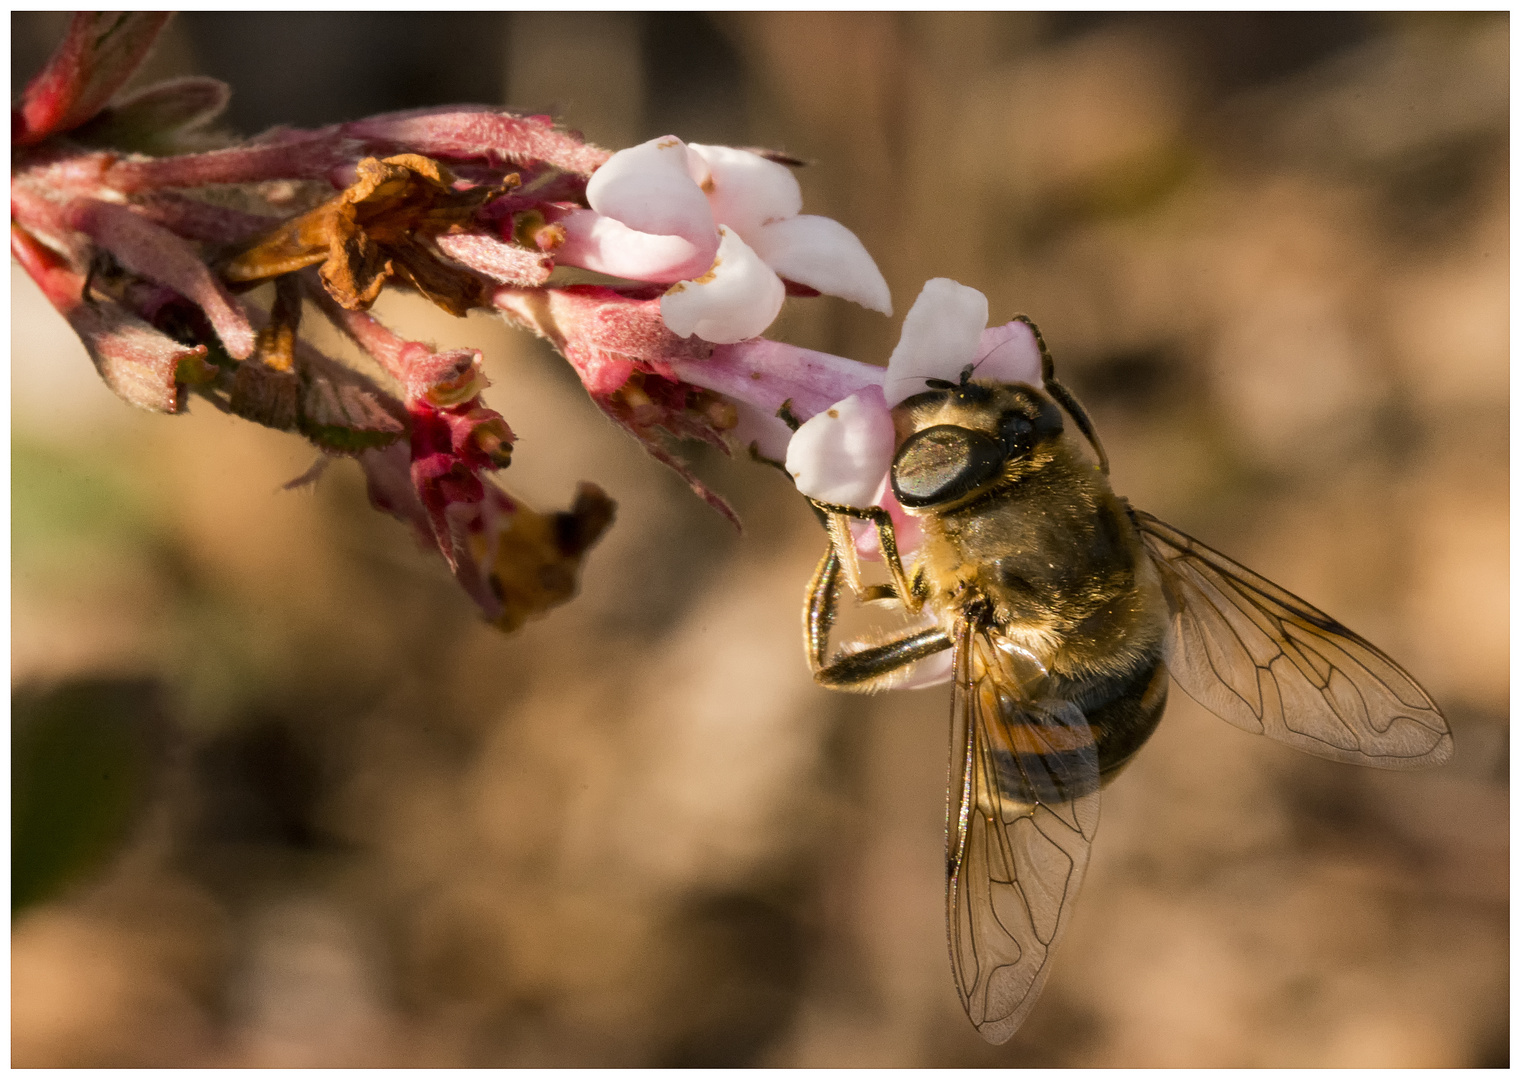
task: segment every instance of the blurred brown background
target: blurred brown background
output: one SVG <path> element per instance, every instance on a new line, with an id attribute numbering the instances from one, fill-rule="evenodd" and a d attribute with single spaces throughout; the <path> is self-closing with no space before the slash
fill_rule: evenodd
<path id="1" fill-rule="evenodd" d="M 945 954 L 942 901 L 946 688 L 858 699 L 813 687 L 800 649 L 799 604 L 824 535 L 779 474 L 694 450 L 702 474 L 740 508 L 749 531 L 736 534 L 599 415 L 551 352 L 485 316 L 456 322 L 403 298 L 381 312 L 411 336 L 485 349 L 495 405 L 522 436 L 506 485 L 548 509 L 585 477 L 619 500 L 615 529 L 592 554 L 580 599 L 510 638 L 483 627 L 439 560 L 366 504 L 356 468 L 340 463 L 311 492 L 281 492 L 315 457 L 303 443 L 196 406 L 182 419 L 133 412 L 97 382 L 81 348 L 21 274 L 12 272 L 13 1063 L 19 1066 L 672 1066 L 1496 1066 L 1508 1063 L 1508 15 L 662 14 L 192 15 L 174 22 L 148 74 L 208 72 L 235 85 L 232 121 L 243 132 L 469 99 L 553 112 L 609 148 L 660 135 L 783 149 L 816 163 L 801 173 L 808 211 L 835 216 L 861 235 L 893 287 L 892 321 L 832 300 L 792 301 L 771 336 L 880 363 L 923 280 L 944 274 L 986 291 L 996 318 L 1029 312 L 1107 440 L 1117 491 L 1334 613 L 1399 657 L 1448 710 L 1457 757 L 1433 773 L 1382 774 L 1312 759 L 1230 728 L 1178 695 L 1152 744 L 1110 789 L 1086 890 L 1041 1005 L 1006 1047 L 985 1046 L 960 1013 Z M 36 70 L 64 26 L 54 15 L 13 15 L 13 90 Z"/>

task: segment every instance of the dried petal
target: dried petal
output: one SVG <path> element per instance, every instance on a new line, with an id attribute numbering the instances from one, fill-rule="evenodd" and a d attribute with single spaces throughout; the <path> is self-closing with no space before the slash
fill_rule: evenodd
<path id="1" fill-rule="evenodd" d="M 891 407 L 925 388 L 923 380 L 932 378 L 956 382 L 965 367 L 974 362 L 988 318 L 988 301 L 982 293 L 946 278 L 936 278 L 927 282 L 904 321 L 899 342 L 889 359 L 884 387 L 887 402 Z"/>
<path id="2" fill-rule="evenodd" d="M 300 285 L 294 277 L 283 277 L 276 284 L 276 298 L 268 321 L 256 334 L 255 354 L 250 363 L 260 363 L 281 372 L 292 372 L 295 366 L 295 349 L 302 311 Z"/>
<path id="3" fill-rule="evenodd" d="M 400 240 L 383 249 L 391 258 L 392 272 L 437 306 L 457 317 L 463 317 L 473 308 L 485 306 L 490 287 L 476 275 L 463 273 L 438 258 L 428 246 L 409 240 Z"/>
<path id="4" fill-rule="evenodd" d="M 299 337 L 293 340 L 296 377 L 295 402 L 291 405 L 288 384 L 264 377 L 258 369 L 281 373 L 267 364 L 267 354 L 263 352 L 239 366 L 229 397 L 229 408 L 259 422 L 289 430 L 294 409 L 294 428 L 328 453 L 353 454 L 394 443 L 405 430 L 405 410 L 400 401 L 382 391 L 371 379 L 320 352 Z M 274 339 L 283 326 L 292 326 L 297 290 L 284 279 L 278 284 L 276 309 L 267 317 L 254 311 L 261 342 Z"/>
<path id="5" fill-rule="evenodd" d="M 681 237 L 699 247 L 709 244 L 715 236 L 715 222 L 706 195 L 688 172 L 686 144 L 674 136 L 665 136 L 615 153 L 597 171 L 587 184 L 586 197 L 591 208 L 640 232 Z"/>
<path id="6" fill-rule="evenodd" d="M 301 395 L 300 379 L 294 372 L 277 370 L 257 360 L 250 360 L 239 365 L 235 374 L 229 400 L 231 412 L 267 427 L 288 432 L 298 427 Z"/>
<path id="7" fill-rule="evenodd" d="M 321 261 L 321 278 L 329 293 L 346 309 L 367 309 L 393 274 L 402 278 L 450 314 L 461 315 L 485 302 L 486 290 L 482 280 L 442 261 L 425 243 L 438 235 L 470 223 L 481 206 L 504 193 L 517 179 L 496 188 L 478 187 L 456 192 L 451 175 L 434 161 L 408 153 L 381 161 L 370 157 L 358 163 L 355 181 L 334 199 L 286 223 L 229 262 L 223 272 L 229 281 L 253 282 L 288 273 Z"/>
<path id="8" fill-rule="evenodd" d="M 769 223 L 757 230 L 749 239 L 756 253 L 781 277 L 810 287 L 822 293 L 841 297 L 887 315 L 892 313 L 890 292 L 880 270 L 855 234 L 833 219 L 810 215 L 801 215 Z"/>
<path id="9" fill-rule="evenodd" d="M 723 146 L 689 144 L 688 149 L 703 160 L 711 181 L 704 185 L 715 221 L 728 226 L 753 245 L 752 234 L 767 222 L 798 215 L 802 207 L 802 191 L 790 169 L 749 151 Z"/>
<path id="10" fill-rule="evenodd" d="M 872 505 L 891 464 L 895 442 L 892 416 L 881 390 L 871 386 L 807 420 L 795 433 L 787 449 L 786 468 L 801 493 L 822 502 L 861 507 Z"/>
<path id="11" fill-rule="evenodd" d="M 509 512 L 496 512 L 507 521 L 493 530 L 482 528 L 472 535 L 471 545 L 477 562 L 486 567 L 490 589 L 501 606 L 500 614 L 491 620 L 499 628 L 508 632 L 572 598 L 577 590 L 580 567 L 586 552 L 606 531 L 613 521 L 616 506 L 597 485 L 581 483 L 570 511 L 543 515 L 516 501 Z M 496 504 L 489 495 L 486 501 L 488 513 Z"/>
<path id="12" fill-rule="evenodd" d="M 706 274 L 694 280 L 679 282 L 666 292 L 661 300 L 661 314 L 670 330 L 681 337 L 696 336 L 714 343 L 732 343 L 760 335 L 778 315 L 785 297 L 785 290 L 780 280 L 736 234 L 725 227 L 720 227 L 722 238 L 716 258 Z"/>

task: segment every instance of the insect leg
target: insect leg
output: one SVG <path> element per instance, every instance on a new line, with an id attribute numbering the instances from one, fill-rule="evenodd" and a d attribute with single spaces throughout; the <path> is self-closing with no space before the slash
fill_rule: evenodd
<path id="1" fill-rule="evenodd" d="M 873 522 L 877 530 L 879 543 L 896 594 L 909 614 L 916 614 L 922 608 L 923 596 L 905 572 L 897 546 L 895 530 L 888 512 L 879 507 L 855 507 L 824 503 L 815 500 L 813 504 L 826 513 L 832 543 L 843 561 L 847 581 L 858 596 L 863 594 L 855 548 L 845 518 L 852 517 Z"/>
<path id="2" fill-rule="evenodd" d="M 952 646 L 952 641 L 942 630 L 936 627 L 828 660 L 829 633 L 833 625 L 840 592 L 841 560 L 832 544 L 822 559 L 810 583 L 805 612 L 805 647 L 813 677 L 823 685 L 842 690 L 869 691 L 885 688 L 893 673 L 906 666 Z"/>

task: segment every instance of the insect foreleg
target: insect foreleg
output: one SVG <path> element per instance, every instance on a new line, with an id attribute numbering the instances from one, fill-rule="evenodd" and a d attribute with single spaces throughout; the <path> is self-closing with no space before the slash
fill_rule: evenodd
<path id="1" fill-rule="evenodd" d="M 829 633 L 833 626 L 840 593 L 841 559 L 832 544 L 821 561 L 810 584 L 805 612 L 805 645 L 811 671 L 817 682 L 835 689 L 865 691 L 881 690 L 892 683 L 891 676 L 906 666 L 952 646 L 952 641 L 941 629 L 935 627 L 828 660 Z"/>
<path id="2" fill-rule="evenodd" d="M 866 588 L 862 585 L 854 542 L 845 519 L 851 517 L 871 521 L 876 527 L 880 548 L 897 596 L 909 614 L 917 614 L 923 604 L 923 595 L 906 574 L 896 542 L 896 534 L 890 515 L 880 507 L 854 507 L 813 501 L 814 505 L 826 514 L 832 545 L 842 561 L 847 581 L 857 596 L 865 598 Z"/>

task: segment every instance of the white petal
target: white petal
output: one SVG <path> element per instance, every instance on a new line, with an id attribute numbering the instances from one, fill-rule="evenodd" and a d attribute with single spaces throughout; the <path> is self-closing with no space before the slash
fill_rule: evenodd
<path id="1" fill-rule="evenodd" d="M 695 334 L 708 341 L 720 344 L 734 343 L 761 334 L 777 316 L 785 298 L 785 289 L 781 281 L 734 232 L 721 226 L 721 240 L 715 260 L 701 277 L 674 284 L 661 298 L 661 314 L 668 328 L 678 336 L 685 337 Z"/>
<path id="2" fill-rule="evenodd" d="M 1003 325 L 986 329 L 981 335 L 978 351 L 974 361 L 976 365 L 974 377 L 1005 383 L 1025 383 L 1039 387 L 1042 382 L 1042 365 L 1039 347 L 1034 333 L 1028 324 L 1019 320 L 1013 320 Z"/>
<path id="3" fill-rule="evenodd" d="M 706 194 L 688 172 L 686 145 L 675 136 L 665 136 L 615 153 L 594 174 L 586 187 L 587 198 L 591 208 L 640 232 L 680 236 L 700 246 L 712 235 L 715 225 Z"/>
<path id="4" fill-rule="evenodd" d="M 852 506 L 869 506 L 880 489 L 893 457 L 895 437 L 891 414 L 879 389 L 871 386 L 807 420 L 794 434 L 787 449 L 786 466 L 800 492 L 819 501 Z"/>
<path id="5" fill-rule="evenodd" d="M 716 221 L 733 229 L 752 245 L 754 231 L 768 221 L 797 215 L 803 206 L 800 186 L 789 168 L 748 151 L 722 146 L 690 144 L 688 148 L 708 166 L 709 183 L 704 185 Z"/>
<path id="6" fill-rule="evenodd" d="M 924 379 L 933 378 L 956 382 L 966 365 L 973 363 L 988 316 L 988 301 L 982 293 L 945 277 L 928 281 L 905 318 L 898 344 L 889 360 L 884 388 L 888 404 L 892 406 L 925 389 Z"/>
<path id="7" fill-rule="evenodd" d="M 761 227 L 751 242 L 758 255 L 782 277 L 830 295 L 839 296 L 889 316 L 892 310 L 890 293 L 886 282 L 870 255 L 855 234 L 833 219 L 810 215 L 800 215 L 769 223 Z"/>
<path id="8" fill-rule="evenodd" d="M 752 446 L 762 456 L 774 461 L 784 461 L 793 432 L 775 413 L 742 401 L 735 401 L 738 423 L 728 434 L 734 444 L 747 453 Z"/>
<path id="9" fill-rule="evenodd" d="M 711 264 L 718 248 L 718 234 L 714 232 L 709 243 L 698 245 L 678 235 L 660 235 L 636 231 L 620 221 L 593 211 L 578 208 L 564 213 L 557 220 L 566 230 L 566 242 L 554 252 L 556 262 L 640 281 L 670 283 L 697 276 Z"/>

